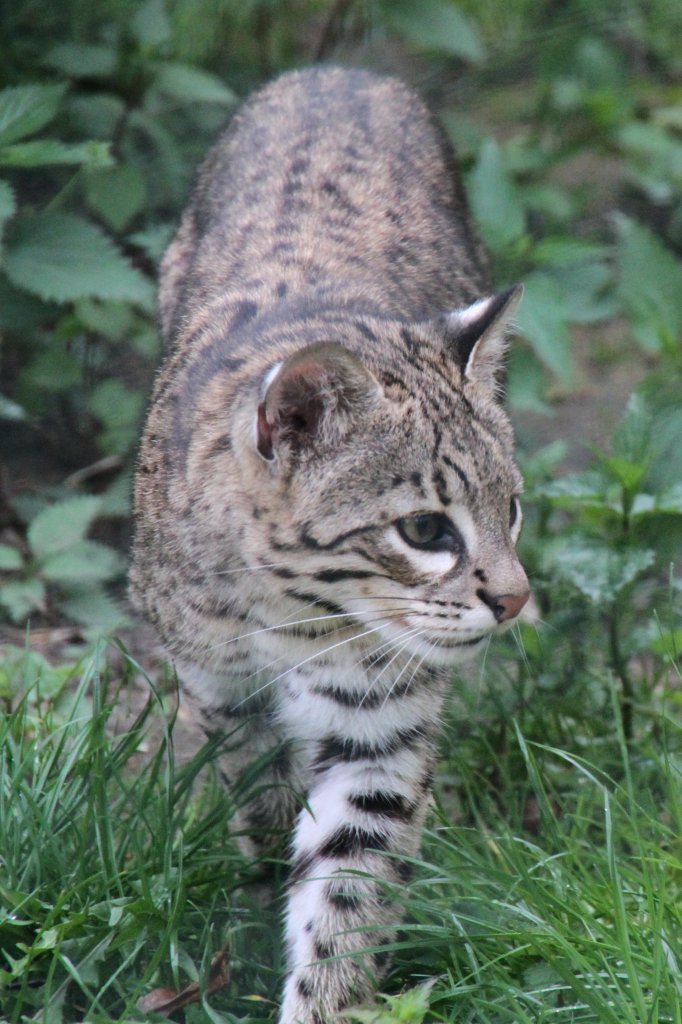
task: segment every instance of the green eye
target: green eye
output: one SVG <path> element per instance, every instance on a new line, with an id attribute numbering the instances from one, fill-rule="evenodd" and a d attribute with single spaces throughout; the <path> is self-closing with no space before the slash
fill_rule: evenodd
<path id="1" fill-rule="evenodd" d="M 424 513 L 404 518 L 397 521 L 395 525 L 402 539 L 413 547 L 429 551 L 461 551 L 463 547 L 462 538 L 450 520 L 441 513 Z"/>

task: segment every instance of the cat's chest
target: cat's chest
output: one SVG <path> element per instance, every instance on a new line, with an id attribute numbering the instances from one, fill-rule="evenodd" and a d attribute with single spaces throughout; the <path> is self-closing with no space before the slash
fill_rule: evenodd
<path id="1" fill-rule="evenodd" d="M 440 675 L 424 668 L 420 659 L 395 651 L 381 657 L 367 658 L 356 652 L 327 650 L 322 655 L 309 657 L 283 671 L 279 680 L 276 699 L 276 717 L 287 735 L 300 741 L 327 742 L 336 740 L 347 747 L 347 756 L 366 754 L 369 759 L 391 750 L 392 737 L 426 734 L 439 715 L 446 680 Z"/>

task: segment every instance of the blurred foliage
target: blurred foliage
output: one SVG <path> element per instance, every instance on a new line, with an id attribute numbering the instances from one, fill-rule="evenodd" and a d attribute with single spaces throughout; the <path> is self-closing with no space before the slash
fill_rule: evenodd
<path id="1" fill-rule="evenodd" d="M 3 333 L 0 422 L 16 453 L 46 452 L 55 471 L 49 482 L 6 498 L 0 547 L 0 612 L 18 624 L 57 608 L 78 622 L 111 629 L 125 618 L 104 589 L 123 566 L 108 544 L 121 533 L 114 520 L 126 516 L 129 471 L 146 395 L 159 354 L 154 319 L 154 277 L 201 158 L 239 99 L 268 77 L 290 67 L 330 58 L 398 71 L 415 81 L 438 111 L 457 148 L 475 217 L 492 257 L 494 282 L 501 287 L 522 279 L 527 287 L 518 322 L 521 339 L 509 362 L 508 399 L 517 409 L 548 413 L 554 395 L 570 391 L 576 381 L 570 342 L 577 325 L 596 333 L 609 323 L 619 322 L 625 345 L 634 344 L 661 369 L 667 388 L 649 387 L 645 408 L 667 438 L 673 381 L 679 382 L 682 327 L 682 115 L 681 6 L 674 0 L 570 0 L 562 6 L 548 0 L 230 0 L 84 0 L 0 0 L 0 41 L 4 86 L 0 91 L 0 327 Z M 79 524 L 62 549 L 47 550 L 35 541 L 47 520 L 59 530 L 73 521 Z M 658 509 L 672 486 L 667 476 L 648 496 Z M 598 471 L 613 484 L 614 464 L 600 460 Z M 541 501 L 559 501 L 560 495 L 544 492 Z M 636 576 L 658 570 L 641 564 Z"/>

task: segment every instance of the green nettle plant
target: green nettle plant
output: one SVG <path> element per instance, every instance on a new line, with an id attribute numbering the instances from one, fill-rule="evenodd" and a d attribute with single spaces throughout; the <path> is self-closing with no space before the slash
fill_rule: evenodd
<path id="1" fill-rule="evenodd" d="M 57 501 L 41 510 L 29 523 L 26 538 L 28 551 L 24 554 L 15 547 L 0 543 L 0 570 L 7 574 L 0 583 L 0 604 L 14 622 L 21 623 L 37 610 L 45 611 L 49 586 L 60 595 L 59 606 L 67 616 L 77 622 L 107 630 L 126 624 L 127 620 L 121 609 L 105 590 L 103 585 L 122 575 L 126 563 L 121 554 L 105 544 L 88 538 L 87 534 L 99 514 L 102 502 L 98 497 L 81 495 Z"/>
<path id="2" fill-rule="evenodd" d="M 640 394 L 634 394 L 614 434 L 611 454 L 596 452 L 596 464 L 589 470 L 536 486 L 535 491 L 543 520 L 539 550 L 542 570 L 574 606 L 579 595 L 582 599 L 583 628 L 574 632 L 576 666 L 597 658 L 590 670 L 607 665 L 619 681 L 624 733 L 629 740 L 634 735 L 634 716 L 637 705 L 645 705 L 650 693 L 667 675 L 666 657 L 675 653 L 675 638 L 681 635 L 674 622 L 682 610 L 682 580 L 675 562 L 682 542 L 682 465 L 678 449 L 669 430 L 671 416 L 682 427 L 680 409 L 653 406 Z M 664 655 L 651 661 L 649 655 Z"/>

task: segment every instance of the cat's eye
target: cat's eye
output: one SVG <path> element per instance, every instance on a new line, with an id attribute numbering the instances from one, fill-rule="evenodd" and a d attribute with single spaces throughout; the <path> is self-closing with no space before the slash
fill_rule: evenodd
<path id="1" fill-rule="evenodd" d="M 424 550 L 435 552 L 447 551 L 452 552 L 460 551 L 463 547 L 461 536 L 452 523 L 446 516 L 440 513 L 423 513 L 400 519 L 395 524 L 399 534 L 410 546 Z"/>
<path id="2" fill-rule="evenodd" d="M 520 529 L 521 511 L 520 503 L 518 497 L 515 496 L 511 498 L 509 512 L 509 530 L 516 533 Z"/>

